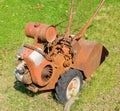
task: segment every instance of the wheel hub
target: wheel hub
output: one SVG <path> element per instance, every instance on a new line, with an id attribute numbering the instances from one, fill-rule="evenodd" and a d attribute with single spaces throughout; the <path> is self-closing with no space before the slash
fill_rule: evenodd
<path id="1" fill-rule="evenodd" d="M 77 95 L 78 91 L 79 92 L 80 85 L 80 81 L 78 77 L 76 77 L 72 79 L 68 85 L 66 95 L 67 99 L 69 99 L 74 96 Z"/>

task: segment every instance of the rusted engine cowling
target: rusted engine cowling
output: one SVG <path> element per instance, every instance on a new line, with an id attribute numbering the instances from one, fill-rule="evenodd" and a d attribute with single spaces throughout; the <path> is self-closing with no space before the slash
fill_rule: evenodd
<path id="1" fill-rule="evenodd" d="M 25 29 L 25 33 L 27 37 L 34 38 L 36 37 L 40 42 L 53 42 L 55 39 L 57 35 L 57 31 L 55 27 L 50 25 L 38 23 L 39 22 L 30 22 L 26 25 Z"/>

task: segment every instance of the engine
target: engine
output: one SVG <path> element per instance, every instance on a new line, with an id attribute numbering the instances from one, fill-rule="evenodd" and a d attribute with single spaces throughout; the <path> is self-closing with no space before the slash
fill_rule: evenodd
<path id="1" fill-rule="evenodd" d="M 18 61 L 17 59 L 18 64 L 14 72 L 15 74 L 16 79 L 24 84 L 27 88 L 28 89 L 34 92 L 36 92 L 39 90 L 45 90 L 54 89 L 55 85 L 59 78 L 61 74 L 69 68 L 73 62 L 72 59 L 73 54 L 71 52 L 71 47 L 70 40 L 64 38 L 56 38 L 55 40 L 55 36 L 57 37 L 56 30 L 53 26 L 51 27 L 47 25 L 42 25 L 34 23 L 28 23 L 26 26 L 25 31 L 26 35 L 32 38 L 34 38 L 34 44 L 32 45 L 24 44 L 22 48 L 19 50 L 17 55 L 18 59 Z M 41 34 L 41 30 L 43 31 L 44 29 L 44 34 Z M 36 32 L 35 35 L 36 36 L 33 36 L 34 32 Z M 51 34 L 52 36 L 48 35 Z M 44 26 L 43 27 L 43 28 L 40 27 Z"/>

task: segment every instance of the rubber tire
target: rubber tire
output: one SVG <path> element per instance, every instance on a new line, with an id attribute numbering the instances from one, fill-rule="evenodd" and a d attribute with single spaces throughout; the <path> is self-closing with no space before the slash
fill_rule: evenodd
<path id="1" fill-rule="evenodd" d="M 81 88 L 83 83 L 83 77 L 82 73 L 78 70 L 74 69 L 69 69 L 69 70 L 62 74 L 59 80 L 58 81 L 58 82 L 55 89 L 55 96 L 58 101 L 59 102 L 63 104 L 65 104 L 68 100 L 66 96 L 66 94 L 67 88 L 69 84 L 73 78 L 78 77 L 80 82 L 79 92 Z"/>

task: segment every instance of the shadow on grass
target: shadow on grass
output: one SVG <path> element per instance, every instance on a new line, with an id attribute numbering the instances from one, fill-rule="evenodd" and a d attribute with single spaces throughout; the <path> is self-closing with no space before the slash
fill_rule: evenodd
<path id="1" fill-rule="evenodd" d="M 34 97 L 35 95 L 36 94 L 30 91 L 25 88 L 24 84 L 20 83 L 22 82 L 16 81 L 14 83 L 14 88 L 19 91 L 26 94 L 31 97 Z"/>
<path id="2" fill-rule="evenodd" d="M 24 84 L 18 81 L 16 81 L 14 82 L 14 87 L 15 89 L 29 96 L 29 97 L 33 97 L 39 95 L 39 94 L 47 93 L 47 92 L 53 92 L 50 90 L 49 91 L 40 91 L 41 92 L 33 93 L 32 91 L 26 89 L 26 87 L 24 86 Z M 53 95 L 53 94 L 52 94 Z M 54 96 L 53 97 L 54 97 Z"/>

